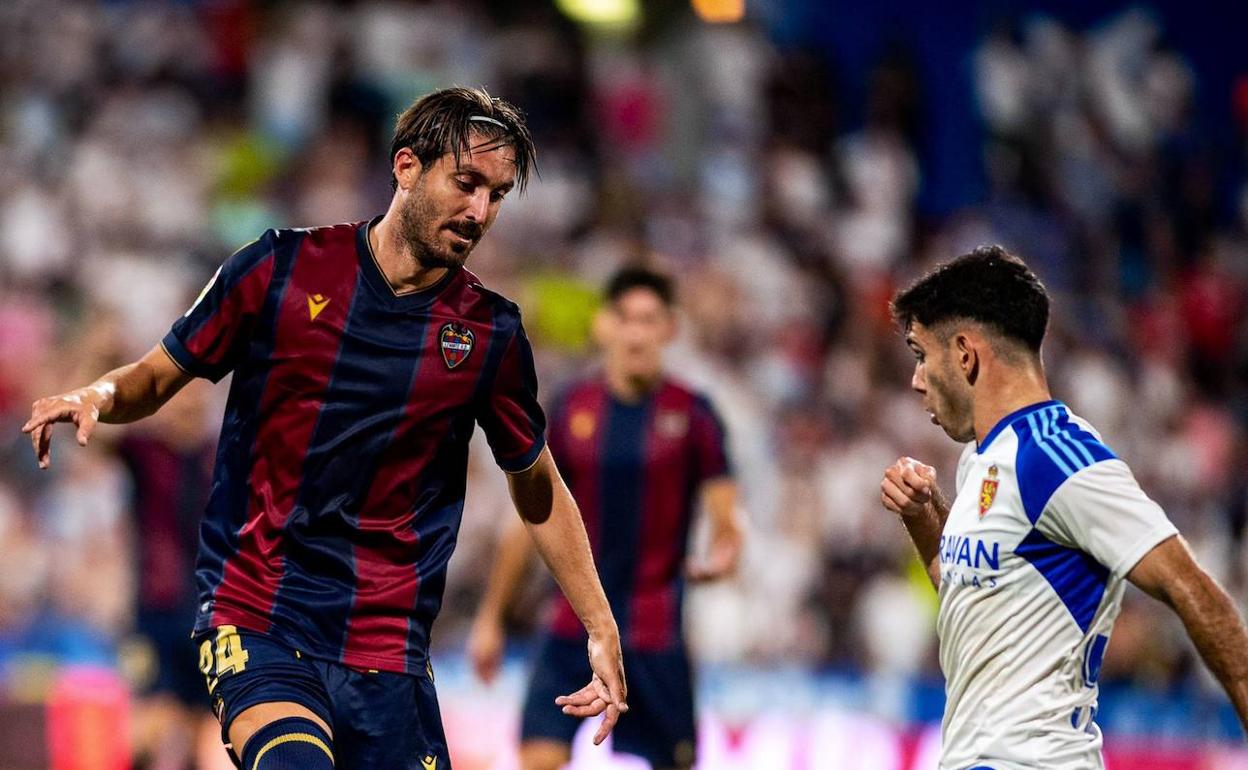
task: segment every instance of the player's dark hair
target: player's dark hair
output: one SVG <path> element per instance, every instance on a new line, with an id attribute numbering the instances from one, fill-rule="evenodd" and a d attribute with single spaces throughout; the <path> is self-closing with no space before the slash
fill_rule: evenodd
<path id="1" fill-rule="evenodd" d="M 1022 343 L 1033 352 L 1039 352 L 1046 330 L 1049 314 L 1049 296 L 1042 283 L 1023 261 L 998 245 L 984 246 L 941 265 L 895 296 L 891 304 L 892 315 L 904 330 L 916 321 L 929 328 L 951 320 L 970 320 L 989 326 L 1006 338 Z"/>
<path id="2" fill-rule="evenodd" d="M 652 291 L 669 309 L 675 304 L 675 291 L 672 279 L 667 275 L 648 268 L 632 266 L 619 269 L 607 282 L 605 293 L 608 302 L 614 302 L 626 293 L 634 289 L 640 288 Z"/>
<path id="3" fill-rule="evenodd" d="M 410 148 L 425 169 L 446 153 L 453 153 L 457 166 L 462 154 L 470 150 L 471 135 L 474 131 L 485 137 L 488 143 L 484 149 L 493 149 L 502 145 L 511 145 L 515 152 L 517 190 L 524 191 L 530 171 L 536 165 L 536 150 L 522 112 L 509 102 L 492 96 L 483 88 L 451 87 L 422 96 L 398 116 L 390 151 L 391 162 L 400 149 Z M 392 189 L 397 189 L 397 179 L 392 176 Z"/>

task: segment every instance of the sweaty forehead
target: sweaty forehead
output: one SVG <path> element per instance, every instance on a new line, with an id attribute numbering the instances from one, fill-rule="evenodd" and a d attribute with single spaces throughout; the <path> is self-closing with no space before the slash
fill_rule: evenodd
<path id="1" fill-rule="evenodd" d="M 460 155 L 457 171 L 477 174 L 485 178 L 492 184 L 507 184 L 514 183 L 517 167 L 514 147 L 509 143 L 500 143 L 496 140 L 483 139 L 474 133 L 473 137 L 474 143 L 468 150 Z M 450 162 L 454 165 L 454 158 L 448 154 Z"/>

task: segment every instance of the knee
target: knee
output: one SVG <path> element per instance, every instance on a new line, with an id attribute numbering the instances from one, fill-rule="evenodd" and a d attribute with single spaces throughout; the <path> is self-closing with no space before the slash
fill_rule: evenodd
<path id="1" fill-rule="evenodd" d="M 334 766 L 331 738 L 325 730 L 313 721 L 302 717 L 287 717 L 273 721 L 257 730 L 247 741 L 242 752 L 242 770 L 331 770 Z"/>

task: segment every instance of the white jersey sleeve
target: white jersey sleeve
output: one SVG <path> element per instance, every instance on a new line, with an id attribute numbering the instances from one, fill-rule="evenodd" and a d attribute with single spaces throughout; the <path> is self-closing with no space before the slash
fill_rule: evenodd
<path id="1" fill-rule="evenodd" d="M 1087 552 L 1116 577 L 1123 577 L 1155 546 L 1178 532 L 1159 505 L 1145 495 L 1126 463 L 1116 458 L 1098 462 L 1083 468 L 1069 477 L 1054 491 L 1035 526 L 1044 534 L 1055 542 Z"/>

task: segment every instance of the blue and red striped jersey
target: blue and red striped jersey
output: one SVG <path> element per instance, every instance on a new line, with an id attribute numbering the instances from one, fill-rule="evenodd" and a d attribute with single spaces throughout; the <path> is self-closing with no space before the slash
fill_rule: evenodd
<path id="1" fill-rule="evenodd" d="M 485 431 L 498 465 L 515 472 L 532 465 L 546 443 L 532 356 L 516 304 L 488 290 L 466 269 L 452 270 L 432 288 L 396 295 L 367 244 L 367 222 L 320 228 L 270 231 L 229 258 L 187 314 L 176 322 L 162 343 L 173 360 L 189 373 L 216 380 L 233 371 L 196 567 L 199 610 L 195 632 L 226 624 L 270 634 L 302 652 L 360 668 L 414 673 L 425 671 L 431 625 L 440 609 L 448 562 L 455 545 L 464 499 L 469 439 L 477 422 Z"/>
<path id="2" fill-rule="evenodd" d="M 670 380 L 663 380 L 648 396 L 635 403 L 624 403 L 611 394 L 601 376 L 574 384 L 554 404 L 549 434 L 551 452 L 582 513 L 600 577 L 626 648 L 639 651 L 669 650 L 683 644 L 681 621 L 684 590 L 684 566 L 692 520 L 703 482 L 731 474 L 722 424 L 708 399 Z M 557 595 L 550 631 L 560 638 L 583 639 L 585 632 L 567 599 Z"/>

